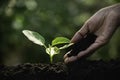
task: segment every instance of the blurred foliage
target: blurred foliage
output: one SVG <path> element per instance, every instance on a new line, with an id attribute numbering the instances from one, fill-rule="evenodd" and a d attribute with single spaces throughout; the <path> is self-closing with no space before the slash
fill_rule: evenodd
<path id="1" fill-rule="evenodd" d="M 8 64 L 10 65 L 28 62 L 31 62 L 35 63 L 40 62 L 48 62 L 49 60 L 49 56 L 44 52 L 42 48 L 26 39 L 26 38 L 22 33 L 22 29 L 27 29 L 35 31 L 41 34 L 46 38 L 46 43 L 50 43 L 52 39 L 58 36 L 62 36 L 66 37 L 71 38 L 75 33 L 84 23 L 91 16 L 97 11 L 102 8 L 106 6 L 107 6 L 120 2 L 120 0 L 102 0 L 104 1 L 98 0 L 1 0 L 0 3 L 0 37 L 1 35 L 0 42 L 0 63 Z M 105 46 L 99 50 L 95 54 L 90 57 L 90 59 L 102 59 L 106 60 L 113 59 L 120 57 L 119 51 L 120 43 L 120 36 L 119 38 L 120 31 L 117 31 L 108 45 Z M 55 61 L 63 61 L 62 57 L 65 53 L 66 52 L 62 52 L 60 55 L 56 55 L 55 59 L 58 59 Z"/>

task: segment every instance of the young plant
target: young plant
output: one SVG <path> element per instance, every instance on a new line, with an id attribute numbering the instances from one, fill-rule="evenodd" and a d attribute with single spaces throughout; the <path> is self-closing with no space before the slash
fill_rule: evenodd
<path id="1" fill-rule="evenodd" d="M 48 46 L 45 45 L 45 40 L 43 36 L 42 37 L 39 33 L 32 31 L 28 30 L 24 30 L 22 31 L 25 36 L 31 41 L 34 43 L 44 47 L 46 51 L 47 55 L 48 53 L 50 57 L 50 61 L 52 64 L 53 60 L 53 56 L 56 54 L 59 54 L 60 52 L 60 50 L 67 48 L 72 45 L 74 44 L 69 42 L 71 41 L 67 38 L 63 37 L 57 37 L 54 39 L 53 40 L 51 44 L 48 44 Z M 61 47 L 57 47 L 57 45 L 61 45 L 61 44 L 65 45 Z"/>

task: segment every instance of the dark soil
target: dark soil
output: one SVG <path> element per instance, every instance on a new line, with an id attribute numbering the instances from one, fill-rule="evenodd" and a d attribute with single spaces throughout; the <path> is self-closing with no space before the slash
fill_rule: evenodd
<path id="1" fill-rule="evenodd" d="M 69 64 L 70 65 L 65 65 L 65 64 L 61 62 L 52 64 L 44 64 L 40 63 L 36 64 L 27 63 L 14 66 L 10 66 L 0 65 L 0 80 L 120 80 L 120 61 L 118 60 L 112 60 L 108 62 L 102 61 L 103 60 L 97 61 L 90 61 L 86 60 L 82 60 Z"/>
<path id="2" fill-rule="evenodd" d="M 65 65 L 63 63 L 47 64 L 39 64 L 41 63 L 37 64 L 25 63 L 26 64 L 22 64 L 15 66 L 7 66 L 1 65 L 0 68 L 0 80 L 66 80 L 67 74 L 65 69 Z"/>

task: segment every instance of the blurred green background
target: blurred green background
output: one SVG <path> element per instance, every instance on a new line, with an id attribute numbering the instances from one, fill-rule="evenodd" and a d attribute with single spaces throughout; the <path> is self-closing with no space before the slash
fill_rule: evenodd
<path id="1" fill-rule="evenodd" d="M 86 20 L 89 18 L 96 12 L 100 9 L 107 6 L 118 3 L 120 2 L 120 0 L 0 0 L 0 63 L 3 63 L 9 65 L 31 62 L 32 63 L 37 63 L 42 62 L 40 63 L 45 63 L 49 62 L 49 58 L 48 54 L 45 53 L 44 48 L 37 45 L 28 40 L 22 33 L 22 30 L 26 29 L 35 31 L 43 35 L 46 40 L 46 44 L 51 42 L 55 37 L 61 36 L 68 37 L 70 40 L 77 30 L 79 30 Z M 115 59 L 120 57 L 119 51 L 120 52 L 119 46 L 120 48 L 120 38 L 119 36 L 120 32 L 118 29 L 112 38 L 109 44 L 108 44 L 97 51 L 89 58 L 93 60 L 97 60 L 101 59 L 106 60 Z M 63 56 L 65 53 L 65 51 L 54 57 L 55 61 L 63 61 Z"/>

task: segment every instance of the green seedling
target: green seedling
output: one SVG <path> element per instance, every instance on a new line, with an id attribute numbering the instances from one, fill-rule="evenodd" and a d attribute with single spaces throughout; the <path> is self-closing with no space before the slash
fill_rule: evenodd
<path id="1" fill-rule="evenodd" d="M 60 53 L 60 51 L 69 47 L 72 45 L 74 44 L 69 42 L 71 41 L 67 38 L 63 37 L 57 37 L 54 39 L 53 39 L 51 44 L 48 44 L 48 46 L 45 45 L 45 40 L 43 36 L 42 37 L 39 33 L 32 31 L 28 30 L 24 30 L 22 31 L 25 36 L 31 41 L 34 43 L 44 47 L 46 52 L 50 57 L 50 61 L 52 64 L 53 60 L 53 56 Z M 60 45 L 62 44 L 64 46 L 58 47 L 58 45 Z"/>

